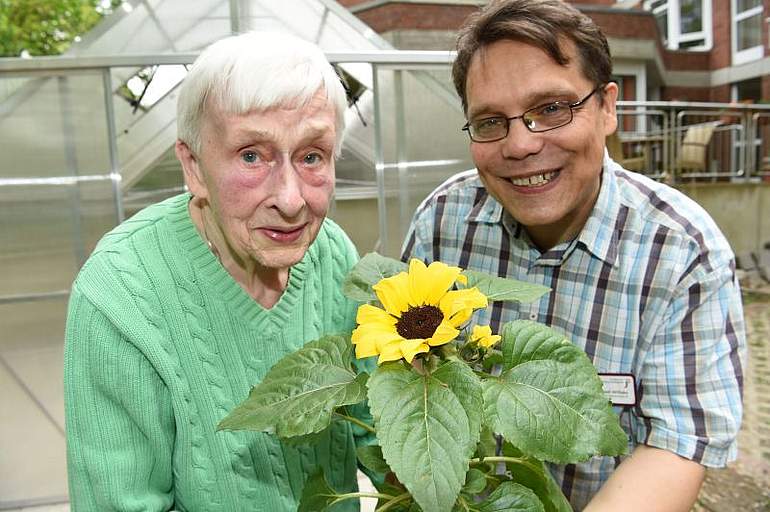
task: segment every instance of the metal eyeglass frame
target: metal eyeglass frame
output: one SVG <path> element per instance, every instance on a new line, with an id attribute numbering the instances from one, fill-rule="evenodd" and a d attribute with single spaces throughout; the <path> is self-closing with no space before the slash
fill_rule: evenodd
<path id="1" fill-rule="evenodd" d="M 496 116 L 492 116 L 479 120 L 481 121 L 489 119 L 505 119 L 505 133 L 501 136 L 497 138 L 480 140 L 475 139 L 471 127 L 471 121 L 469 121 L 460 129 L 467 132 L 471 141 L 478 143 L 496 142 L 507 137 L 510 129 L 510 123 L 515 120 L 520 119 L 529 132 L 534 133 L 541 133 L 556 129 L 567 125 L 571 123 L 574 117 L 574 109 L 582 107 L 595 93 L 604 88 L 608 84 L 604 83 L 597 86 L 583 98 L 573 103 L 561 101 L 546 103 L 527 110 L 520 115 L 511 117 Z M 552 105 L 559 107 L 565 106 L 569 108 L 570 115 L 568 120 L 560 124 L 543 129 L 539 129 L 533 128 L 527 120 L 526 117 L 533 112 L 541 110 Z M 536 122 L 531 124 L 535 126 Z"/>

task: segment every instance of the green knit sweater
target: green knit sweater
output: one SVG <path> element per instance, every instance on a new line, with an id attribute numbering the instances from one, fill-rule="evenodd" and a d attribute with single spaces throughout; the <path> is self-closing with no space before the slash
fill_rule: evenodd
<path id="1" fill-rule="evenodd" d="M 207 248 L 192 223 L 187 208 L 189 195 L 180 195 L 143 210 L 105 236 L 81 271 L 72 289 L 67 323 L 65 353 L 65 403 L 70 497 L 73 511 L 295 511 L 307 475 L 321 465 L 334 489 L 346 492 L 356 490 L 354 431 L 347 422 L 335 423 L 315 445 L 291 447 L 266 434 L 247 432 L 215 432 L 216 426 L 280 358 L 321 335 L 351 330 L 356 307 L 339 292 L 342 279 L 358 257 L 352 244 L 338 226 L 328 219 L 302 261 L 291 268 L 288 286 L 277 305 L 268 310 L 261 307 L 231 277 Z M 348 510 L 357 510 L 356 500 L 348 500 Z"/>

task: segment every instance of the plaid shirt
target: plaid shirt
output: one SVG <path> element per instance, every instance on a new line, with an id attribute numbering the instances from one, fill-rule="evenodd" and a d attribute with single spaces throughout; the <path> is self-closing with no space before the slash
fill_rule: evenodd
<path id="1" fill-rule="evenodd" d="M 434 191 L 417 210 L 402 251 L 402 259 L 414 257 L 550 286 L 553 291 L 532 304 L 497 302 L 474 317 L 479 324 L 490 324 L 496 333 L 504 322 L 522 318 L 540 321 L 563 333 L 586 352 L 599 373 L 626 373 L 635 375 L 638 405 L 626 408 L 615 407 L 629 439 L 629 451 L 639 443 L 668 450 L 707 466 L 720 467 L 737 457 L 736 439 L 742 415 L 741 395 L 746 346 L 740 294 L 734 271 L 734 257 L 728 243 L 706 212 L 689 198 L 671 188 L 621 168 L 617 163 L 605 156 L 601 187 L 596 205 L 578 237 L 542 253 L 532 244 L 525 230 L 485 190 L 475 170 L 457 174 Z M 620 459 L 595 457 L 583 464 L 552 467 L 552 472 L 576 510 L 581 510 L 620 463 Z"/>

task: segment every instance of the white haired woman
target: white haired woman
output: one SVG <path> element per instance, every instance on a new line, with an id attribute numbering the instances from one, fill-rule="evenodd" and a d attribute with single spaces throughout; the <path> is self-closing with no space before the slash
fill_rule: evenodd
<path id="1" fill-rule="evenodd" d="M 273 436 L 249 432 L 215 432 L 216 426 L 282 356 L 327 333 L 348 331 L 354 324 L 355 306 L 340 293 L 341 280 L 357 259 L 356 249 L 339 227 L 325 217 L 332 197 L 335 165 L 344 127 L 345 92 L 333 68 L 316 46 L 294 37 L 272 33 L 251 33 L 219 40 L 200 54 L 181 88 L 178 103 L 178 138 L 176 149 L 189 191 L 143 210 L 105 236 L 83 268 L 73 286 L 68 316 L 65 351 L 65 398 L 70 496 L 74 511 L 140 510 L 145 511 L 295 511 L 306 477 L 321 466 L 336 489 L 350 491 L 356 488 L 354 434 L 348 424 L 335 424 L 315 446 L 287 447 Z"/>

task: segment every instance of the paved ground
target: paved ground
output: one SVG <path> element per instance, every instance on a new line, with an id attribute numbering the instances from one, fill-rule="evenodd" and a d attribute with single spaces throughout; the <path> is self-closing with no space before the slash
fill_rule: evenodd
<path id="1" fill-rule="evenodd" d="M 765 293 L 747 294 L 745 309 L 749 349 L 749 363 L 745 376 L 744 421 L 739 437 L 739 456 L 737 461 L 727 468 L 718 470 L 708 470 L 705 483 L 693 512 L 770 512 L 770 288 Z"/>

